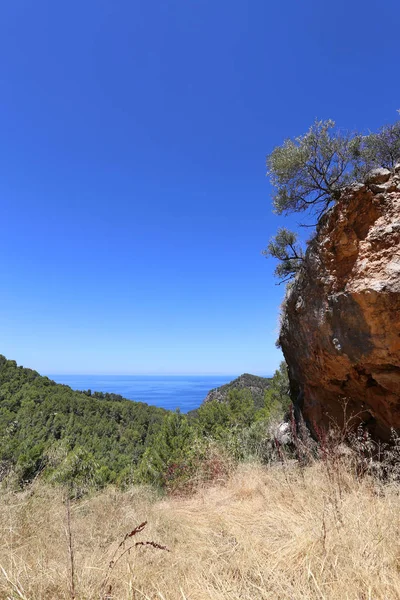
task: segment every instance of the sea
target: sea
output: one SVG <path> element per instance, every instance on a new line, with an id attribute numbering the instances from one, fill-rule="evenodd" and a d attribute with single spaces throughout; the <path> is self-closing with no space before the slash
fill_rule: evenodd
<path id="1" fill-rule="evenodd" d="M 81 391 L 86 390 L 119 394 L 125 398 L 172 410 L 179 409 L 183 414 L 200 406 L 210 390 L 225 384 L 235 379 L 237 375 L 219 375 L 199 376 L 195 375 L 183 376 L 148 376 L 132 375 L 128 376 L 84 375 L 61 375 L 53 374 L 48 376 L 57 383 L 69 385 L 72 389 Z"/>

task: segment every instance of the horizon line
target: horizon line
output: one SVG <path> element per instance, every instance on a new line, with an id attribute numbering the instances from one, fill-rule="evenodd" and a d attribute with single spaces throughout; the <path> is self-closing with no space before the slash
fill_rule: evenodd
<path id="1" fill-rule="evenodd" d="M 239 377 L 242 375 L 247 374 L 260 377 L 272 377 L 272 374 L 260 375 L 246 371 L 240 374 L 228 373 L 212 373 L 208 372 L 204 373 L 75 373 L 71 372 L 51 373 L 44 374 L 48 377 L 61 376 L 95 376 L 118 377 L 141 377 L 145 376 L 156 377 L 182 377 L 187 376 L 196 377 L 200 376 L 205 377 Z"/>

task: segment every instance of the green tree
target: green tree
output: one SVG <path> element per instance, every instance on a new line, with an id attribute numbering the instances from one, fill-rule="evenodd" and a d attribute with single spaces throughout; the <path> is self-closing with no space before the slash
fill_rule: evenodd
<path id="1" fill-rule="evenodd" d="M 50 451 L 48 458 L 49 468 L 46 479 L 50 482 L 58 484 L 64 487 L 70 498 L 79 498 L 91 489 L 97 487 L 105 483 L 102 479 L 106 478 L 104 471 L 96 462 L 92 454 L 88 452 L 83 448 L 77 447 L 72 452 L 67 452 L 66 446 L 62 444 Z"/>
<path id="2" fill-rule="evenodd" d="M 195 422 L 202 436 L 219 438 L 223 432 L 230 428 L 231 422 L 231 412 L 227 403 L 216 400 L 203 403 L 198 409 Z"/>
<path id="3" fill-rule="evenodd" d="M 266 249 L 262 253 L 267 257 L 273 257 L 280 261 L 275 269 L 274 275 L 284 282 L 289 280 L 297 273 L 301 266 L 304 258 L 303 250 L 299 244 L 297 234 L 285 228 L 279 228 L 277 234 L 270 241 Z"/>
<path id="4" fill-rule="evenodd" d="M 229 390 L 224 401 L 212 400 L 201 405 L 197 412 L 196 423 L 201 435 L 215 438 L 220 440 L 224 438 L 227 432 L 233 430 L 241 429 L 248 426 L 252 423 L 256 411 L 253 397 L 250 390 L 246 388 L 242 389 L 233 388 Z"/>
<path id="5" fill-rule="evenodd" d="M 361 138 L 359 149 L 359 155 L 355 172 L 359 178 L 364 178 L 367 173 L 372 169 L 378 167 L 393 169 L 396 164 L 400 159 L 400 120 L 395 123 L 383 126 L 376 132 Z"/>
<path id="6" fill-rule="evenodd" d="M 59 461 L 59 465 L 69 452 L 85 451 L 96 463 L 96 482 L 117 481 L 121 473 L 137 466 L 146 448 L 160 429 L 166 410 L 127 400 L 115 394 L 87 393 L 77 392 L 64 385 L 59 385 L 34 371 L 22 367 L 0 355 L 0 478 L 14 473 L 21 485 L 31 480 L 40 473 L 49 471 L 49 459 L 55 448 L 63 448 L 63 455 Z"/>
<path id="7" fill-rule="evenodd" d="M 272 419 L 272 418 L 279 419 L 283 418 L 288 411 L 291 404 L 290 389 L 287 366 L 283 360 L 279 367 L 275 372 L 272 378 L 270 387 L 266 390 L 265 395 L 264 408 L 257 412 L 256 419 L 268 421 Z"/>
<path id="8" fill-rule="evenodd" d="M 281 146 L 275 148 L 267 157 L 267 173 L 276 191 L 273 196 L 273 205 L 277 214 L 303 211 L 313 208 L 320 214 L 325 211 L 332 202 L 340 196 L 340 190 L 352 180 L 352 175 L 354 156 L 359 152 L 360 142 L 360 137 L 335 129 L 335 122 L 331 120 L 321 121 L 316 120 L 305 135 L 285 140 Z"/>
<path id="9" fill-rule="evenodd" d="M 245 427 L 250 425 L 254 418 L 255 410 L 254 400 L 251 391 L 245 388 L 243 389 L 233 389 L 229 391 L 227 398 L 227 402 L 230 412 L 231 426 Z"/>
<path id="10" fill-rule="evenodd" d="M 196 436 L 194 428 L 189 422 L 187 417 L 177 411 L 166 416 L 160 430 L 146 450 L 143 456 L 136 473 L 136 481 L 154 484 L 164 487 L 169 468 L 173 466 L 182 469 L 190 469 L 196 454 Z"/>
<path id="11" fill-rule="evenodd" d="M 333 203 L 340 198 L 344 188 L 357 180 L 364 180 L 369 172 L 374 168 L 381 167 L 392 169 L 400 159 L 400 121 L 383 127 L 378 132 L 367 135 L 347 132 L 337 129 L 333 120 L 316 120 L 306 134 L 292 139 L 287 139 L 267 156 L 267 172 L 274 187 L 273 204 L 276 214 L 309 211 L 319 219 Z M 301 267 L 303 254 L 297 243 L 296 234 L 282 227 L 272 239 L 264 252 L 264 256 L 277 258 L 280 262 L 275 271 L 276 276 L 286 281 L 292 278 Z"/>

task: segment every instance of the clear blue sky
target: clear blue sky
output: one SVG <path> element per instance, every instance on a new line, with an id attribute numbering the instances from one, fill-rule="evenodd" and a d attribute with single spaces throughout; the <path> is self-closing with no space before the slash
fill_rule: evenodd
<path id="1" fill-rule="evenodd" d="M 283 288 L 275 285 L 272 263 L 259 254 L 283 219 L 271 214 L 270 188 L 265 176 L 264 156 L 286 137 L 303 133 L 315 118 L 333 118 L 344 128 L 372 129 L 396 119 L 400 106 L 399 41 L 400 4 L 396 1 L 340 0 L 334 2 L 245 0 L 172 0 L 167 2 L 143 0 L 73 0 L 69 2 L 6 0 L 1 5 L 0 36 L 1 217 L 0 224 L 0 353 L 45 373 L 272 373 L 282 357 L 274 345 Z"/>

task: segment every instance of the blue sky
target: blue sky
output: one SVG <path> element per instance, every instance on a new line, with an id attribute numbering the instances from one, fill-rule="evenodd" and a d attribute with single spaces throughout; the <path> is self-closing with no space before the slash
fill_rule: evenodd
<path id="1" fill-rule="evenodd" d="M 260 255 L 269 238 L 286 221 L 271 214 L 270 188 L 265 175 L 265 156 L 286 137 L 303 133 L 315 118 L 333 118 L 343 128 L 372 129 L 395 120 L 399 106 L 399 2 L 339 1 L 334 3 L 303 1 L 269 2 L 265 0 L 174 0 L 166 2 L 143 0 L 83 0 L 70 2 L 7 0 L 1 5 L 0 38 L 1 217 L 0 224 L 0 353 L 45 373 L 252 373 L 271 374 L 282 358 L 275 346 L 283 287 L 274 285 L 273 263 Z"/>

